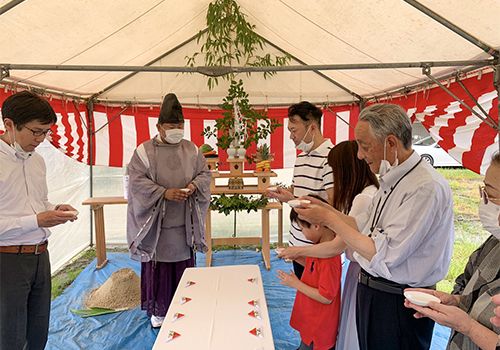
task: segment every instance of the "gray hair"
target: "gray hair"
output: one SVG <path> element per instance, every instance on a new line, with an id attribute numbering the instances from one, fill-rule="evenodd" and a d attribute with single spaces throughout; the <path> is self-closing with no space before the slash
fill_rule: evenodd
<path id="1" fill-rule="evenodd" d="M 403 144 L 406 149 L 410 149 L 412 142 L 412 129 L 410 120 L 403 108 L 394 104 L 374 104 L 362 110 L 359 116 L 359 121 L 364 121 L 369 123 L 377 139 L 379 139 L 383 143 L 387 136 L 392 135 L 396 136 Z"/>

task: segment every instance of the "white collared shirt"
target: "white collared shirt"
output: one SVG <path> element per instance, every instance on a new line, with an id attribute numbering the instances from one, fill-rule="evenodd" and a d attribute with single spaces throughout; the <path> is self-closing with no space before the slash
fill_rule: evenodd
<path id="1" fill-rule="evenodd" d="M 1 139 L 0 141 L 0 246 L 23 245 L 37 244 L 45 241 L 50 234 L 48 229 L 38 227 L 36 214 L 48 210 L 53 210 L 55 206 L 49 202 L 47 198 L 46 169 L 44 160 L 40 155 L 34 152 L 25 160 L 17 156 L 15 150 Z"/>
<path id="2" fill-rule="evenodd" d="M 380 179 L 380 187 L 371 204 L 367 222 L 366 215 L 355 216 L 356 221 L 364 234 L 371 235 L 376 247 L 376 253 L 369 262 L 355 251 L 354 256 L 363 269 L 374 276 L 381 277 L 400 284 L 405 284 L 415 287 L 431 286 L 445 277 L 449 267 L 454 243 L 453 209 L 452 192 L 447 182 L 429 163 L 420 160 L 420 156 L 414 151 L 409 158 Z M 389 196 L 392 187 L 406 174 L 407 174 L 399 183 Z M 389 197 L 384 207 L 383 204 L 388 195 Z M 371 234 L 372 224 L 374 228 Z"/>

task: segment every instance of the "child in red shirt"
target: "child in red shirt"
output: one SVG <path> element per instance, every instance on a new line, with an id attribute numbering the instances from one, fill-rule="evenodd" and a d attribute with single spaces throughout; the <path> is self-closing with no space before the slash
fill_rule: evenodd
<path id="1" fill-rule="evenodd" d="M 289 275 L 279 269 L 278 274 L 282 284 L 296 289 L 297 293 L 291 316 L 290 325 L 300 333 L 301 339 L 299 350 L 325 350 L 334 349 L 338 330 L 340 306 L 341 262 L 339 255 L 331 258 L 317 258 L 307 257 L 296 261 L 304 265 L 304 272 L 300 281 L 292 271 Z M 335 236 L 334 232 L 323 226 L 312 224 L 299 218 L 297 213 L 292 209 L 290 215 L 291 223 L 295 222 L 301 227 L 305 237 L 316 244 L 326 241 L 332 240 Z"/>

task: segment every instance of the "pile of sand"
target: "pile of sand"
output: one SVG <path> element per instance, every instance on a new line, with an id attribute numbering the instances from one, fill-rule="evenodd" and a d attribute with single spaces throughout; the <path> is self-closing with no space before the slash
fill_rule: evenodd
<path id="1" fill-rule="evenodd" d="M 112 309 L 133 308 L 140 304 L 140 277 L 131 269 L 125 268 L 127 269 L 121 269 L 113 273 L 104 284 L 90 292 L 85 302 L 86 308 L 96 307 Z"/>

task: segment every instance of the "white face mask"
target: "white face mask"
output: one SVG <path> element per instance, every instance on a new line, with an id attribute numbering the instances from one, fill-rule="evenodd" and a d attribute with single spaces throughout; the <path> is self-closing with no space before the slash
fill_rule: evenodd
<path id="1" fill-rule="evenodd" d="M 16 154 L 17 157 L 24 160 L 28 159 L 31 155 L 31 152 L 28 152 L 23 149 L 20 144 L 15 141 L 15 134 L 11 134 L 13 135 L 13 139 L 11 139 L 11 144 L 10 146 L 15 150 Z"/>
<path id="2" fill-rule="evenodd" d="M 173 144 L 177 144 L 183 139 L 184 135 L 184 130 L 182 129 L 167 129 L 169 130 L 164 130 L 165 132 L 165 141 L 168 143 Z"/>
<path id="3" fill-rule="evenodd" d="M 395 157 L 395 161 L 393 165 L 391 165 L 389 161 L 386 158 L 386 140 L 385 139 L 384 144 L 384 159 L 382 160 L 381 161 L 378 173 L 380 177 L 382 177 L 386 174 L 392 169 L 398 166 L 399 162 L 397 156 L 397 151 L 396 149 Z"/>
<path id="4" fill-rule="evenodd" d="M 479 214 L 480 220 L 485 230 L 486 230 L 498 239 L 500 239 L 500 227 L 498 222 L 498 218 L 500 213 L 500 207 L 494 203 L 488 200 L 488 204 L 484 204 L 482 199 L 479 206 Z"/>
<path id="5" fill-rule="evenodd" d="M 306 153 L 309 153 L 312 148 L 314 143 L 314 139 L 311 140 L 311 142 L 307 143 L 304 141 L 308 133 L 309 133 L 310 127 L 309 127 L 306 132 L 303 138 L 299 144 L 295 146 L 297 147 L 295 148 Z"/>

